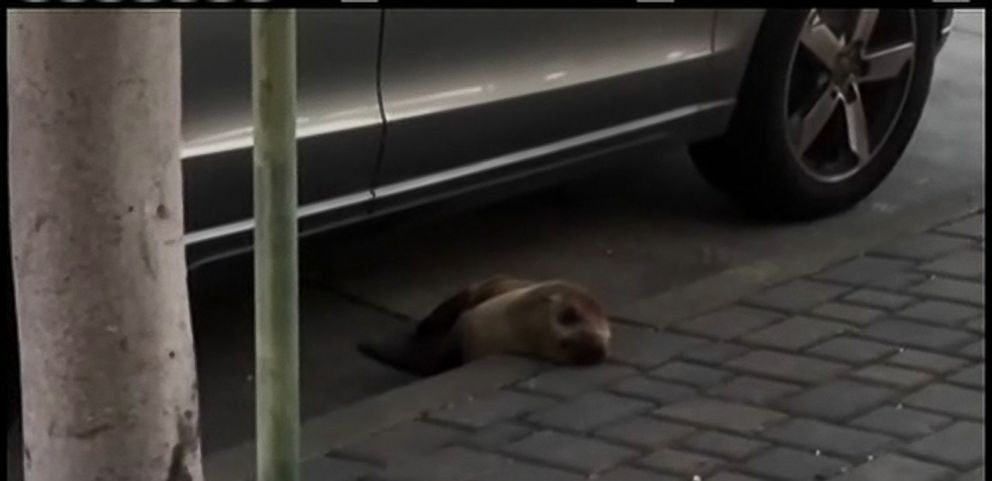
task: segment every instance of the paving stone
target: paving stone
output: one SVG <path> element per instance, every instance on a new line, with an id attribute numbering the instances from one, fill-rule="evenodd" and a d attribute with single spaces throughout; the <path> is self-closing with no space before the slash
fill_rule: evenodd
<path id="1" fill-rule="evenodd" d="M 779 443 L 793 445 L 815 451 L 817 450 L 844 457 L 862 457 L 876 453 L 880 449 L 893 442 L 893 438 L 884 435 L 846 427 L 839 426 L 809 419 L 792 419 L 783 424 L 774 427 L 764 432 L 762 436 Z"/>
<path id="2" fill-rule="evenodd" d="M 904 407 L 885 406 L 852 420 L 851 425 L 906 438 L 914 438 L 929 434 L 950 422 L 951 418 L 944 416 Z"/>
<path id="3" fill-rule="evenodd" d="M 609 387 L 610 391 L 627 396 L 651 401 L 657 404 L 667 404 L 695 397 L 697 394 L 695 389 L 685 386 L 639 376 L 623 380 Z"/>
<path id="4" fill-rule="evenodd" d="M 500 422 L 485 427 L 477 431 L 460 443 L 473 447 L 486 450 L 492 450 L 497 449 L 509 443 L 522 439 L 533 432 L 532 428 L 513 422 Z"/>
<path id="5" fill-rule="evenodd" d="M 724 430 L 748 433 L 762 431 L 767 424 L 786 418 L 785 414 L 775 411 L 714 399 L 695 399 L 663 407 L 655 412 L 660 416 L 686 422 Z"/>
<path id="6" fill-rule="evenodd" d="M 502 390 L 488 396 L 476 398 L 458 403 L 451 407 L 437 410 L 429 414 L 432 418 L 455 424 L 472 428 L 479 428 L 500 421 L 516 417 L 524 413 L 549 405 L 552 401 L 546 398 L 518 392 Z"/>
<path id="7" fill-rule="evenodd" d="M 979 251 L 969 249 L 967 250 L 952 253 L 920 266 L 920 270 L 953 276 L 979 279 L 983 277 L 984 273 L 984 253 Z"/>
<path id="8" fill-rule="evenodd" d="M 898 316 L 906 318 L 944 325 L 954 325 L 959 324 L 967 319 L 975 316 L 982 311 L 969 305 L 935 300 L 926 300 L 911 306 L 898 312 Z"/>
<path id="9" fill-rule="evenodd" d="M 968 361 L 958 358 L 912 349 L 907 349 L 891 357 L 886 362 L 896 365 L 935 373 L 939 374 L 954 370 L 966 365 Z"/>
<path id="10" fill-rule="evenodd" d="M 884 315 L 885 311 L 874 308 L 839 302 L 828 302 L 813 309 L 811 313 L 822 317 L 836 319 L 858 325 L 867 325 L 872 321 Z"/>
<path id="11" fill-rule="evenodd" d="M 958 422 L 938 432 L 920 440 L 908 446 L 906 451 L 922 458 L 936 461 L 946 464 L 950 464 L 960 469 L 965 469 L 973 467 L 983 461 L 984 450 L 983 445 L 984 437 L 983 433 L 984 429 L 983 424 L 968 422 Z"/>
<path id="12" fill-rule="evenodd" d="M 910 271 L 903 271 L 890 274 L 867 283 L 868 286 L 891 290 L 901 290 L 918 284 L 927 279 L 929 276 L 920 272 Z"/>
<path id="13" fill-rule="evenodd" d="M 906 295 L 886 292 L 875 289 L 865 288 L 854 292 L 844 297 L 845 301 L 886 309 L 897 309 L 908 306 L 917 300 L 913 297 Z"/>
<path id="14" fill-rule="evenodd" d="M 689 477 L 694 476 L 704 476 L 714 471 L 724 464 L 722 460 L 712 457 L 669 448 L 662 448 L 639 460 L 638 464 L 648 467 Z"/>
<path id="15" fill-rule="evenodd" d="M 911 292 L 926 296 L 937 298 L 963 302 L 984 306 L 984 285 L 978 282 L 974 282 L 944 278 L 936 278 L 928 280 L 921 284 L 910 289 Z"/>
<path id="16" fill-rule="evenodd" d="M 845 364 L 796 355 L 763 350 L 756 350 L 727 363 L 725 366 L 741 371 L 787 381 L 808 383 L 815 382 L 832 377 L 848 368 Z"/>
<path id="17" fill-rule="evenodd" d="M 897 351 L 897 347 L 890 345 L 862 339 L 847 337 L 839 337 L 827 341 L 811 348 L 806 352 L 850 363 L 860 364 L 876 360 Z"/>
<path id="18" fill-rule="evenodd" d="M 629 367 L 610 364 L 601 364 L 589 367 L 563 367 L 552 369 L 520 383 L 521 388 L 538 392 L 560 396 L 572 396 L 596 389 L 613 381 L 636 374 L 635 370 Z"/>
<path id="19" fill-rule="evenodd" d="M 845 461 L 827 456 L 817 456 L 811 453 L 790 448 L 778 447 L 756 456 L 743 465 L 742 470 L 754 475 L 785 481 L 804 481 L 821 480 L 838 473 L 848 465 Z"/>
<path id="20" fill-rule="evenodd" d="M 914 263 L 904 260 L 877 257 L 865 256 L 850 260 L 834 267 L 829 268 L 813 276 L 817 279 L 856 285 L 865 284 L 879 279 L 891 274 L 911 268 Z"/>
<path id="21" fill-rule="evenodd" d="M 745 475 L 737 473 L 726 471 L 722 471 L 711 477 L 707 478 L 707 481 L 762 481 L 760 479 Z"/>
<path id="22" fill-rule="evenodd" d="M 895 391 L 884 388 L 848 380 L 834 380 L 818 386 L 783 401 L 781 406 L 793 412 L 813 417 L 831 420 L 840 420 L 879 405 L 892 395 Z"/>
<path id="23" fill-rule="evenodd" d="M 974 335 L 962 330 L 950 329 L 913 322 L 894 320 L 886 320 L 877 322 L 863 330 L 861 334 L 867 337 L 879 340 L 900 346 L 915 347 L 934 350 L 942 350 L 966 344 L 977 339 Z"/>
<path id="24" fill-rule="evenodd" d="M 364 476 L 374 473 L 378 468 L 370 464 L 334 457 L 321 456 L 304 461 L 300 468 L 300 477 L 302 481 L 355 481 Z"/>
<path id="25" fill-rule="evenodd" d="M 807 310 L 819 304 L 835 298 L 848 291 L 849 288 L 832 284 L 802 279 L 797 279 L 776 287 L 771 288 L 746 299 L 751 303 L 762 306 L 794 312 Z"/>
<path id="26" fill-rule="evenodd" d="M 667 332 L 657 332 L 645 329 L 615 327 L 612 332 L 610 358 L 616 361 L 631 364 L 645 368 L 657 366 L 691 348 L 706 342 L 703 338 Z"/>
<path id="27" fill-rule="evenodd" d="M 758 440 L 723 433 L 715 431 L 704 431 L 684 439 L 680 444 L 690 450 L 734 460 L 742 459 L 769 445 Z"/>
<path id="28" fill-rule="evenodd" d="M 984 238 L 984 231 L 985 219 L 984 215 L 976 215 L 967 218 L 936 229 L 938 232 L 965 236 L 977 238 Z"/>
<path id="29" fill-rule="evenodd" d="M 904 404 L 911 406 L 956 416 L 979 419 L 984 419 L 983 391 L 964 388 L 947 384 L 940 383 L 929 385 L 903 399 Z"/>
<path id="30" fill-rule="evenodd" d="M 739 376 L 725 384 L 711 388 L 708 393 L 714 396 L 751 404 L 765 404 L 801 390 L 802 386 L 775 381 L 748 376 Z"/>
<path id="31" fill-rule="evenodd" d="M 550 431 L 540 431 L 504 448 L 504 452 L 523 459 L 530 459 L 589 474 L 597 473 L 622 463 L 637 456 L 639 451 L 596 440 Z"/>
<path id="32" fill-rule="evenodd" d="M 465 432 L 457 429 L 431 424 L 419 421 L 413 421 L 365 439 L 359 441 L 343 448 L 339 451 L 353 458 L 370 461 L 383 465 L 401 462 L 414 458 L 418 458 L 428 453 L 435 451 L 442 446 L 466 436 Z"/>
<path id="33" fill-rule="evenodd" d="M 424 457 L 397 465 L 388 469 L 381 475 L 382 479 L 393 481 L 435 481 L 441 479 L 449 481 L 466 481 L 475 479 L 487 473 L 494 471 L 507 460 L 497 455 L 480 452 L 456 446 L 450 446 Z"/>
<path id="34" fill-rule="evenodd" d="M 516 461 L 501 464 L 493 471 L 478 478 L 473 478 L 473 481 L 584 481 L 588 479 L 586 476 L 576 474 L 572 472 Z"/>
<path id="35" fill-rule="evenodd" d="M 649 448 L 656 448 L 693 433 L 695 428 L 685 425 L 644 417 L 636 417 L 603 427 L 596 431 L 596 436 L 614 442 Z"/>
<path id="36" fill-rule="evenodd" d="M 601 392 L 591 392 L 569 400 L 561 404 L 553 405 L 539 410 L 526 417 L 529 421 L 544 426 L 569 431 L 585 431 L 599 427 L 624 417 L 628 417 L 652 408 L 654 404 L 634 399 Z"/>
<path id="37" fill-rule="evenodd" d="M 978 364 L 963 370 L 948 378 L 948 381 L 970 387 L 979 388 L 984 389 L 985 385 L 984 372 L 985 367 L 984 364 Z"/>
<path id="38" fill-rule="evenodd" d="M 744 354 L 750 349 L 741 345 L 722 342 L 714 342 L 691 349 L 681 354 L 681 358 L 691 361 L 703 364 L 716 365 L 720 365 L 729 360 Z"/>
<path id="39" fill-rule="evenodd" d="M 975 359 L 985 359 L 985 340 L 983 339 L 976 342 L 968 345 L 962 348 L 958 353 L 964 356 Z"/>
<path id="40" fill-rule="evenodd" d="M 943 481 L 953 472 L 949 469 L 896 454 L 885 454 L 874 460 L 863 464 L 852 470 L 845 476 L 836 478 L 837 481 Z"/>
<path id="41" fill-rule="evenodd" d="M 733 305 L 701 316 L 684 323 L 678 324 L 676 329 L 698 335 L 721 340 L 729 340 L 783 318 L 784 316 L 778 312 L 746 306 Z"/>
<path id="42" fill-rule="evenodd" d="M 622 466 L 603 474 L 595 479 L 602 481 L 684 481 L 678 477 L 649 471 L 627 466 Z"/>
<path id="43" fill-rule="evenodd" d="M 850 329 L 848 326 L 837 322 L 821 320 L 803 316 L 796 316 L 749 334 L 741 338 L 747 343 L 764 347 L 769 347 L 783 350 L 796 351 L 823 340 L 840 334 Z"/>
<path id="44" fill-rule="evenodd" d="M 885 244 L 875 248 L 873 252 L 891 256 L 920 260 L 929 260 L 944 254 L 967 247 L 973 244 L 970 240 L 935 234 L 925 233 L 913 236 L 897 242 Z"/>
<path id="45" fill-rule="evenodd" d="M 910 387 L 918 385 L 933 379 L 933 376 L 925 372 L 896 367 L 885 365 L 871 365 L 852 373 L 852 376 L 861 380 L 870 381 L 895 387 Z"/>
<path id="46" fill-rule="evenodd" d="M 670 381 L 678 382 L 702 388 L 714 385 L 732 377 L 733 374 L 724 370 L 678 361 L 674 361 L 665 364 L 659 368 L 652 371 L 650 375 Z"/>

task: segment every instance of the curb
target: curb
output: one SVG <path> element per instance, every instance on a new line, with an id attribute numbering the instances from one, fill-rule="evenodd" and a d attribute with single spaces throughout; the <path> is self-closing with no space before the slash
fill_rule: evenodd
<path id="1" fill-rule="evenodd" d="M 509 356 L 498 356 L 484 359 L 438 375 L 394 389 L 351 405 L 305 421 L 301 427 L 301 461 L 321 456 L 338 447 L 420 416 L 423 412 L 472 396 L 480 396 L 536 374 L 544 365 L 540 362 Z M 212 481 L 242 481 L 255 478 L 255 444 L 250 442 L 207 456 L 204 462 L 205 479 Z"/>

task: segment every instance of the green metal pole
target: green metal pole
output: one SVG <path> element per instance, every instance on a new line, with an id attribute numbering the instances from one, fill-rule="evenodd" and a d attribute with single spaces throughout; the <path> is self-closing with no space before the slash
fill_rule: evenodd
<path id="1" fill-rule="evenodd" d="M 296 125 L 296 27 L 294 10 L 256 10 L 251 13 L 254 123 L 255 298 L 257 481 L 298 481 L 300 448 L 299 381 L 298 284 Z"/>

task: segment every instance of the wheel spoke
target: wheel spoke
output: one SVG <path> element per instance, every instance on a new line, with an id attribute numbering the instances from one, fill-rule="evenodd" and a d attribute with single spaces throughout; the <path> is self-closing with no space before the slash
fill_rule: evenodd
<path id="1" fill-rule="evenodd" d="M 801 44 L 807 48 L 818 60 L 822 65 L 828 69 L 833 70 L 836 58 L 842 47 L 842 42 L 831 30 L 828 26 L 820 21 L 817 17 L 814 21 L 809 23 L 804 27 L 800 37 Z"/>
<path id="2" fill-rule="evenodd" d="M 802 118 L 799 128 L 799 145 L 800 151 L 804 153 L 818 136 L 825 126 L 833 114 L 839 100 L 832 87 L 828 87 L 822 93 L 809 110 Z"/>
<path id="3" fill-rule="evenodd" d="M 899 74 L 905 65 L 911 61 L 915 52 L 915 44 L 912 42 L 907 42 L 889 48 L 866 54 L 864 60 L 867 65 L 867 70 L 860 80 L 865 82 L 884 80 L 892 78 Z"/>
<path id="4" fill-rule="evenodd" d="M 858 160 L 859 165 L 866 163 L 870 157 L 870 150 L 868 126 L 860 91 L 856 82 L 850 85 L 850 96 L 843 99 L 846 124 L 847 124 L 848 141 L 850 149 L 854 153 Z"/>
<path id="5" fill-rule="evenodd" d="M 859 42 L 863 45 L 866 45 L 872 34 L 878 15 L 878 9 L 863 9 L 859 12 L 851 39 L 852 42 Z"/>

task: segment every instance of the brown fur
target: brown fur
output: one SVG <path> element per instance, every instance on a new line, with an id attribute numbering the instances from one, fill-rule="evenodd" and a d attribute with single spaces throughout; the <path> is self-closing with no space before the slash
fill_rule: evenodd
<path id="1" fill-rule="evenodd" d="M 488 355 L 499 354 L 515 354 L 535 357 L 563 364 L 590 364 L 602 360 L 607 354 L 610 335 L 609 323 L 599 303 L 581 286 L 562 280 L 539 282 L 502 276 L 496 276 L 468 287 L 444 301 L 419 323 L 414 333 L 404 338 L 385 343 L 359 345 L 363 352 L 392 366 L 421 375 L 430 375 Z"/>

